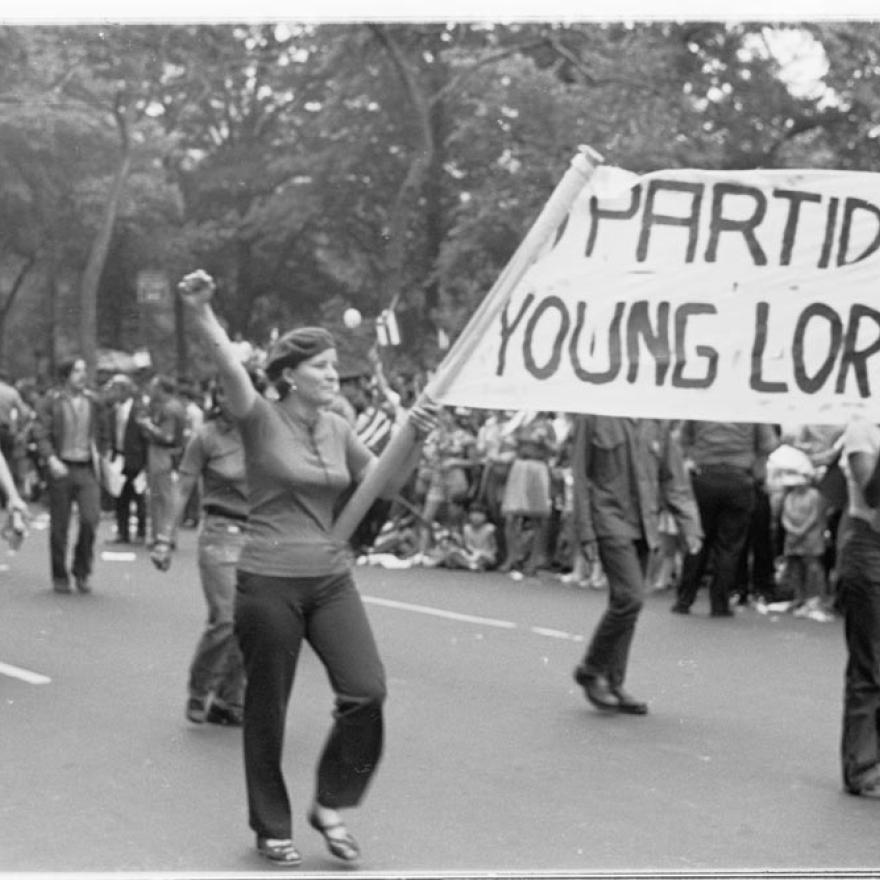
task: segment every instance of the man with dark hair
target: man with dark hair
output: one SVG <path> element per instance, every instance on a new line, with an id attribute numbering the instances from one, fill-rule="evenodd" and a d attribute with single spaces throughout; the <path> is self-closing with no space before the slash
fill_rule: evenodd
<path id="1" fill-rule="evenodd" d="M 81 594 L 91 592 L 90 578 L 93 566 L 94 543 L 100 516 L 99 454 L 106 448 L 106 421 L 102 416 L 98 399 L 87 387 L 87 367 L 82 357 L 63 362 L 59 370 L 62 386 L 49 392 L 40 403 L 35 424 L 35 438 L 40 459 L 45 463 L 48 476 L 48 500 L 49 504 L 51 567 L 54 590 L 59 593 L 70 593 L 69 573 L 73 575 L 76 588 Z M 79 531 L 69 572 L 67 559 L 68 537 L 73 503 L 78 507 Z"/>
<path id="2" fill-rule="evenodd" d="M 681 451 L 667 421 L 586 415 L 576 417 L 572 444 L 573 508 L 574 526 L 586 558 L 593 563 L 598 557 L 609 582 L 608 607 L 595 629 L 581 663 L 575 668 L 574 677 L 589 701 L 600 710 L 636 715 L 646 715 L 649 706 L 624 690 L 630 648 L 644 599 L 646 570 L 650 555 L 659 545 L 659 514 L 664 508 L 671 513 L 692 554 L 700 552 L 702 531 L 696 504 L 685 471 Z"/>

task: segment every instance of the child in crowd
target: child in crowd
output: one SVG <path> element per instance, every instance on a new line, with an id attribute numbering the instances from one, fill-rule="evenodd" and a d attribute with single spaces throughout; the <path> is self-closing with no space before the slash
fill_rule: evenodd
<path id="1" fill-rule="evenodd" d="M 467 518 L 459 534 L 447 529 L 437 540 L 432 555 L 435 564 L 443 567 L 482 571 L 492 568 L 497 564 L 498 551 L 495 525 L 489 521 L 486 506 L 474 501 L 468 508 Z"/>
<path id="2" fill-rule="evenodd" d="M 667 591 L 676 587 L 680 576 L 683 557 L 687 550 L 683 537 L 680 533 L 672 513 L 664 508 L 660 513 L 658 522 L 659 540 L 659 546 L 649 561 L 648 574 L 648 581 L 653 592 Z"/>
<path id="3" fill-rule="evenodd" d="M 828 623 L 834 617 L 822 606 L 826 596 L 826 581 L 823 564 L 823 558 L 826 548 L 825 540 L 827 513 L 821 494 L 808 475 L 800 475 L 790 479 L 782 501 L 781 520 L 785 534 L 784 543 L 785 577 L 794 594 L 794 615 Z"/>

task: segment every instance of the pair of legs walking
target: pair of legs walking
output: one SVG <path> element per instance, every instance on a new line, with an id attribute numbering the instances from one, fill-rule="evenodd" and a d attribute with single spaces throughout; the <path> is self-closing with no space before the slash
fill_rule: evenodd
<path id="1" fill-rule="evenodd" d="M 382 705 L 386 696 L 385 675 L 360 596 L 349 573 L 318 577 L 276 577 L 239 572 L 234 625 L 244 660 L 246 679 L 243 738 L 250 825 L 260 839 L 289 840 L 292 836 L 291 806 L 281 767 L 286 715 L 300 649 L 304 639 L 312 646 L 327 671 L 335 697 L 334 722 L 318 764 L 314 802 L 309 821 L 331 842 L 320 812 L 354 806 L 360 803 L 381 756 L 383 741 Z"/>
<path id="2" fill-rule="evenodd" d="M 50 547 L 51 567 L 54 589 L 58 592 L 70 592 L 69 575 L 73 575 L 78 589 L 82 592 L 88 592 L 93 563 L 94 546 L 100 515 L 100 488 L 91 463 L 68 464 L 68 473 L 63 477 L 50 477 L 48 485 L 48 496 L 50 519 Z M 72 565 L 68 571 L 68 536 L 74 503 L 78 510 L 78 533 L 73 553 Z"/>
<path id="3" fill-rule="evenodd" d="M 206 720 L 218 723 L 237 724 L 241 721 L 245 680 L 243 662 L 234 631 L 234 608 L 238 559 L 245 540 L 245 534 L 241 524 L 222 517 L 208 514 L 203 521 L 198 543 L 198 563 L 202 588 L 208 610 L 207 624 L 199 640 L 190 666 L 188 687 L 189 699 L 187 713 L 192 721 Z"/>
<path id="4" fill-rule="evenodd" d="M 705 536 L 702 548 L 698 554 L 685 556 L 674 611 L 687 613 L 694 602 L 710 560 L 712 564 L 712 575 L 709 586 L 711 615 L 717 617 L 731 616 L 730 597 L 735 590 L 741 555 L 746 544 L 755 503 L 754 481 L 745 469 L 719 467 L 706 469 L 693 475 L 692 484 Z"/>
<path id="5" fill-rule="evenodd" d="M 602 537 L 598 543 L 601 563 L 608 580 L 608 606 L 594 632 L 582 662 L 575 670 L 575 680 L 584 687 L 587 698 L 599 708 L 639 715 L 647 713 L 647 705 L 631 697 L 623 688 L 633 636 L 644 599 L 646 573 L 650 552 L 646 541 L 619 537 Z"/>
<path id="6" fill-rule="evenodd" d="M 841 746 L 843 784 L 850 793 L 880 796 L 880 536 L 864 521 L 852 517 L 842 546 L 839 559 L 840 593 L 843 608 L 847 653 Z"/>

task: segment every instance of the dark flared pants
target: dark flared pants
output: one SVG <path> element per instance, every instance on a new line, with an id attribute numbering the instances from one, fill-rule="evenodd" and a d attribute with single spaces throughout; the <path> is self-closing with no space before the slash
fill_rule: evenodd
<path id="1" fill-rule="evenodd" d="M 601 537 L 598 542 L 601 565 L 608 580 L 608 603 L 607 608 L 595 630 L 583 660 L 582 668 L 587 674 L 604 676 L 613 688 L 622 686 L 625 679 L 631 645 L 638 617 L 644 602 L 645 580 L 649 551 L 646 541 L 623 538 Z"/>
<path id="2" fill-rule="evenodd" d="M 132 502 L 134 503 L 137 524 L 136 529 L 137 536 L 143 540 L 146 536 L 147 506 L 145 493 L 136 491 L 135 484 L 136 475 L 125 475 L 125 480 L 120 494 L 115 501 L 115 509 L 117 532 L 117 537 L 122 540 L 129 541 L 131 537 L 130 530 L 130 519 Z"/>
<path id="3" fill-rule="evenodd" d="M 695 555 L 688 554 L 685 558 L 678 593 L 678 605 L 689 608 L 693 604 L 708 563 L 712 565 L 712 577 L 710 583 L 710 608 L 713 613 L 724 614 L 729 610 L 729 598 L 736 585 L 740 559 L 748 537 L 755 500 L 753 479 L 747 471 L 733 468 L 706 469 L 693 475 L 692 482 L 705 537 L 700 553 Z"/>
<path id="4" fill-rule="evenodd" d="M 77 578 L 86 578 L 92 573 L 95 538 L 100 518 L 100 487 L 91 463 L 69 463 L 67 476 L 59 478 L 49 476 L 47 489 L 50 520 L 50 554 L 52 577 L 58 581 L 66 580 L 70 572 Z M 68 537 L 74 503 L 78 509 L 78 531 L 73 554 L 72 564 L 68 571 Z"/>
<path id="5" fill-rule="evenodd" d="M 272 577 L 239 571 L 234 625 L 244 660 L 247 683 L 245 694 L 243 740 L 250 827 L 262 837 L 287 838 L 292 836 L 291 807 L 282 772 L 282 755 L 287 709 L 302 640 L 309 642 L 325 667 L 335 696 L 334 722 L 318 764 L 315 797 L 323 805 L 335 809 L 358 805 L 380 760 L 383 742 L 382 706 L 386 693 L 384 671 L 360 596 L 349 573 L 322 577 Z"/>
<path id="6" fill-rule="evenodd" d="M 840 597 L 844 613 L 847 652 L 841 746 L 842 770 L 844 783 L 848 788 L 858 789 L 863 778 L 872 774 L 880 764 L 880 535 L 862 520 L 852 517 L 840 550 L 838 565 Z"/>

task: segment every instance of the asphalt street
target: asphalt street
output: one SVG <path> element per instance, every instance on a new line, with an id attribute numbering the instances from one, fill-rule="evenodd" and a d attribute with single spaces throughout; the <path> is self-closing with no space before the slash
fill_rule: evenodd
<path id="1" fill-rule="evenodd" d="M 744 609 L 733 619 L 710 619 L 702 596 L 690 617 L 669 614 L 669 596 L 649 595 L 635 639 L 628 686 L 652 704 L 644 718 L 599 714 L 586 703 L 570 674 L 605 603 L 605 593 L 566 586 L 549 575 L 520 581 L 499 575 L 358 567 L 357 574 L 388 673 L 387 744 L 383 763 L 363 807 L 347 817 L 365 852 L 360 871 L 387 873 L 563 872 L 872 871 L 880 867 L 880 803 L 843 794 L 837 760 L 844 651 L 840 621 L 824 624 Z M 191 531 L 185 531 L 170 573 L 155 572 L 142 546 L 118 557 L 103 522 L 93 595 L 60 596 L 50 590 L 46 532 L 39 521 L 16 556 L 0 556 L 0 872 L 278 873 L 256 856 L 247 823 L 239 730 L 187 723 L 183 714 L 187 666 L 204 618 Z M 331 720 L 332 700 L 323 670 L 310 652 L 304 651 L 291 708 L 285 758 L 304 873 L 340 871 L 303 818 L 311 793 L 314 763 Z"/>

